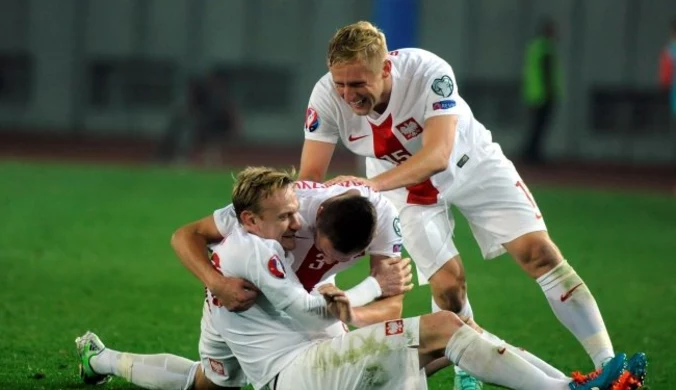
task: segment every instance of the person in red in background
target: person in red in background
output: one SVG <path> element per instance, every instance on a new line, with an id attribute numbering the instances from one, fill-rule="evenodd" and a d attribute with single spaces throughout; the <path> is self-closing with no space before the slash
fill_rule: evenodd
<path id="1" fill-rule="evenodd" d="M 670 91 L 670 105 L 673 116 L 673 120 L 676 120 L 676 78 L 674 74 L 676 71 L 676 18 L 673 18 L 671 24 L 671 32 L 669 41 L 662 51 L 660 56 L 659 75 L 659 79 L 661 86 L 662 86 Z"/>
<path id="2" fill-rule="evenodd" d="M 676 52 L 676 16 L 671 23 L 671 27 L 670 40 L 661 52 L 659 66 L 659 79 L 661 86 L 665 88 L 669 94 L 669 101 L 671 116 L 669 123 L 669 133 L 672 139 L 676 139 Z M 673 153 L 676 160 L 676 144 L 674 146 Z M 676 195 L 676 186 L 674 186 L 673 191 Z"/>

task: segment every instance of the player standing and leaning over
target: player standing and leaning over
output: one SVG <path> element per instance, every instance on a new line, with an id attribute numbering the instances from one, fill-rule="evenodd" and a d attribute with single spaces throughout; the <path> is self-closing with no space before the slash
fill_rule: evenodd
<path id="1" fill-rule="evenodd" d="M 403 49 L 388 53 L 384 34 L 367 21 L 342 27 L 330 40 L 327 58 L 329 72 L 316 83 L 306 112 L 305 137 L 299 175 L 300 180 L 323 181 L 338 139 L 354 153 L 366 157 L 367 179 L 343 176 L 330 180 L 328 184 L 349 180 L 361 182 L 385 194 L 399 209 L 404 245 L 421 271 L 430 281 L 433 297 L 433 307 L 452 311 L 464 318 L 473 317 L 466 293 L 467 289 L 462 261 L 452 239 L 454 220 L 447 210 L 453 203 L 467 219 L 484 257 L 489 260 L 507 251 L 527 274 L 538 282 L 558 320 L 574 334 L 598 368 L 615 355 L 614 350 L 596 302 L 589 289 L 550 239 L 542 216 L 531 194 L 514 167 L 491 137 L 491 133 L 475 119 L 467 103 L 460 97 L 452 69 L 447 62 L 430 52 L 419 49 Z M 645 365 L 645 355 L 639 355 L 630 364 Z"/>

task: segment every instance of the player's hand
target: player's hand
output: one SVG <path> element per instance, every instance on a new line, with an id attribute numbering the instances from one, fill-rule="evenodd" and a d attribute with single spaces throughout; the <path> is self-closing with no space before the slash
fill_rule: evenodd
<path id="1" fill-rule="evenodd" d="M 381 288 L 383 298 L 386 297 L 402 294 L 412 290 L 414 286 L 412 282 L 412 270 L 410 258 L 403 258 L 393 257 L 381 261 L 374 265 L 371 271 L 372 276 L 377 280 Z"/>
<path id="2" fill-rule="evenodd" d="M 340 290 L 334 284 L 325 284 L 318 287 L 318 292 L 323 295 L 327 303 L 327 309 L 336 318 L 347 324 L 351 324 L 354 316 L 354 313 L 349 301 L 344 291 Z"/>
<path id="3" fill-rule="evenodd" d="M 360 177 L 346 175 L 342 175 L 331 179 L 323 183 L 324 185 L 329 186 L 334 185 L 338 185 L 346 183 L 362 185 L 369 187 L 372 189 L 377 191 L 378 189 L 375 183 L 368 179 Z"/>
<path id="4" fill-rule="evenodd" d="M 250 308 L 255 302 L 259 292 L 255 285 L 248 281 L 243 279 L 224 276 L 208 287 L 211 292 L 225 308 L 232 312 L 237 312 L 244 311 Z"/>

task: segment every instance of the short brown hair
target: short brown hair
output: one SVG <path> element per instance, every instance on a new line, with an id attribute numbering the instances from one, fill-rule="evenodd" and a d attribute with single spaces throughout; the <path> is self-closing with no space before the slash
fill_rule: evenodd
<path id="1" fill-rule="evenodd" d="M 232 202 L 238 219 L 241 223 L 240 217 L 241 213 L 246 210 L 250 211 L 256 214 L 260 214 L 261 210 L 260 202 L 279 190 L 294 184 L 295 170 L 283 171 L 267 167 L 247 167 L 237 175 L 232 194 Z"/>
<path id="2" fill-rule="evenodd" d="M 387 55 L 388 50 L 384 33 L 368 21 L 360 21 L 353 24 L 348 25 L 338 30 L 330 40 L 327 57 L 327 65 L 330 69 L 333 65 L 348 63 L 356 61 L 362 61 L 375 71 L 380 70 L 381 66 Z"/>
<path id="3" fill-rule="evenodd" d="M 329 199 L 322 204 L 323 208 L 316 221 L 316 229 L 327 237 L 335 249 L 344 254 L 349 254 L 367 249 L 374 237 L 377 221 L 377 213 L 375 207 L 366 197 L 346 193 Z"/>

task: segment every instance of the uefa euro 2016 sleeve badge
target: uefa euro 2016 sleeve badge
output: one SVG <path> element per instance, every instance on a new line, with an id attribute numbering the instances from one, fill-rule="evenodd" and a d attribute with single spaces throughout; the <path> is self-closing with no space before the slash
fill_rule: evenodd
<path id="1" fill-rule="evenodd" d="M 431 87 L 434 93 L 442 97 L 450 97 L 454 89 L 454 85 L 452 79 L 447 74 L 442 77 L 434 80 Z"/>

